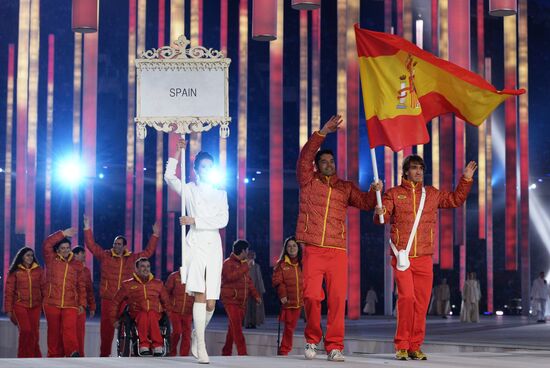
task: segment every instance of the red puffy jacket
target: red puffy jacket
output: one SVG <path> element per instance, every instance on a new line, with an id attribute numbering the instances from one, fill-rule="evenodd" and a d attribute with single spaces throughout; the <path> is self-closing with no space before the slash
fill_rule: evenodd
<path id="1" fill-rule="evenodd" d="M 135 261 L 140 257 L 150 258 L 155 252 L 158 240 L 157 236 L 153 234 L 150 239 L 145 250 L 138 253 L 132 253 L 126 249 L 122 256 L 116 255 L 112 249 L 105 249 L 95 242 L 91 229 L 84 229 L 85 245 L 101 263 L 100 298 L 113 299 L 115 294 L 120 288 L 123 281 L 131 278 L 135 268 Z"/>
<path id="2" fill-rule="evenodd" d="M 398 250 L 405 249 L 415 220 L 417 210 L 419 206 L 422 192 L 422 183 L 415 184 L 409 180 L 403 179 L 401 185 L 387 190 L 383 197 L 383 205 L 386 209 L 383 222 L 391 224 L 391 240 Z M 462 206 L 466 199 L 473 183 L 472 179 L 468 180 L 463 176 L 454 192 L 441 191 L 432 186 L 426 186 L 426 197 L 424 207 L 413 243 L 410 252 L 410 257 L 433 255 L 434 231 L 437 222 L 437 208 L 454 208 Z M 379 225 L 379 216 L 375 215 L 373 220 Z"/>
<path id="3" fill-rule="evenodd" d="M 27 268 L 21 264 L 17 267 L 19 268 L 13 272 L 8 274 L 5 287 L 4 308 L 4 313 L 12 312 L 15 304 L 28 308 L 32 308 L 42 304 L 42 295 L 41 288 L 43 281 L 43 271 L 37 263 L 33 263 L 30 268 Z"/>
<path id="4" fill-rule="evenodd" d="M 277 291 L 279 299 L 286 297 L 288 302 L 282 305 L 283 309 L 292 309 L 301 308 L 303 305 L 303 282 L 302 271 L 297 261 L 293 262 L 291 260 L 288 256 L 285 256 L 284 260 L 279 261 L 274 268 L 272 279 L 272 285 Z"/>
<path id="5" fill-rule="evenodd" d="M 123 282 L 121 287 L 115 295 L 110 313 L 110 317 L 113 322 L 116 320 L 118 313 L 123 302 L 126 301 L 129 307 L 129 313 L 143 312 L 153 310 L 160 313 L 165 310 L 170 311 L 169 297 L 161 280 L 155 279 L 153 274 L 150 274 L 148 280 L 142 280 L 138 275 L 134 273 L 132 278 Z"/>
<path id="6" fill-rule="evenodd" d="M 73 252 L 70 252 L 69 257 L 66 259 L 58 255 L 53 249 L 54 245 L 66 237 L 61 230 L 47 237 L 43 243 L 43 252 L 46 268 L 46 282 L 43 289 L 44 297 L 44 304 L 55 306 L 61 308 L 69 308 L 86 307 L 86 289 L 82 263 L 75 260 Z"/>
<path id="7" fill-rule="evenodd" d="M 363 192 L 353 182 L 341 180 L 335 175 L 329 177 L 323 176 L 314 170 L 314 158 L 325 137 L 318 132 L 315 132 L 301 150 L 297 166 L 297 177 L 300 188 L 299 211 L 296 232 L 296 238 L 298 242 L 323 247 L 346 249 L 346 221 L 347 207 L 352 206 L 364 210 L 372 210 L 376 203 L 376 195 L 374 190 Z"/>
<path id="8" fill-rule="evenodd" d="M 170 304 L 172 312 L 181 314 L 186 315 L 191 315 L 193 309 L 194 297 L 187 294 L 186 291 L 186 285 L 181 283 L 181 277 L 180 272 L 172 272 L 169 276 L 165 284 L 166 289 L 170 300 Z"/>
<path id="9" fill-rule="evenodd" d="M 221 294 L 222 302 L 227 305 L 228 304 L 238 305 L 242 308 L 246 308 L 246 304 L 249 296 L 252 296 L 255 300 L 260 300 L 260 296 L 255 288 L 252 280 L 249 275 L 249 266 L 247 260 L 241 260 L 233 253 L 231 253 L 230 257 L 224 260 L 222 271 Z"/>

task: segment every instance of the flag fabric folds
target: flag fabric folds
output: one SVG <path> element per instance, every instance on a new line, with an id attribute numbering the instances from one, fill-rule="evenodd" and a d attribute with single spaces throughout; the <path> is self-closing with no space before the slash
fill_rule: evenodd
<path id="1" fill-rule="evenodd" d="M 426 123 L 436 116 L 451 112 L 472 125 L 479 126 L 497 106 L 510 96 L 523 94 L 526 90 L 498 90 L 477 74 L 437 57 L 419 48 L 410 42 L 394 35 L 362 29 L 355 25 L 355 30 L 364 105 L 371 148 L 384 145 L 396 152 L 413 145 L 426 143 L 430 140 Z"/>

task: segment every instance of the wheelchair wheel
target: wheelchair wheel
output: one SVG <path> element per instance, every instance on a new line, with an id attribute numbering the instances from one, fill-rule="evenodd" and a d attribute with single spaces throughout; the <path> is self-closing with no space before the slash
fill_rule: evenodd
<path id="1" fill-rule="evenodd" d="M 166 312 L 164 312 L 159 322 L 161 333 L 162 338 L 163 336 L 164 344 L 164 351 L 163 356 L 168 356 L 170 351 L 171 324 L 168 315 Z"/>
<path id="2" fill-rule="evenodd" d="M 134 355 L 132 350 L 132 346 L 133 334 L 131 320 L 125 316 L 123 316 L 120 321 L 120 324 L 118 329 L 117 340 L 117 355 L 120 357 L 128 357 Z"/>

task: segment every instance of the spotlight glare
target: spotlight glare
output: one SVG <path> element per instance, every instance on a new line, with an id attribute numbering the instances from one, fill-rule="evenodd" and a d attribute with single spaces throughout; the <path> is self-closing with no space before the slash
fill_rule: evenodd
<path id="1" fill-rule="evenodd" d="M 99 174 L 99 179 L 103 179 L 104 178 L 104 174 L 102 173 Z"/>
<path id="2" fill-rule="evenodd" d="M 215 168 L 212 168 L 209 172 L 207 178 L 208 182 L 215 185 L 223 185 L 225 182 L 225 176 L 222 172 Z"/>
<path id="3" fill-rule="evenodd" d="M 529 188 L 530 189 L 532 190 L 537 188 L 537 185 L 534 183 L 530 185 Z"/>
<path id="4" fill-rule="evenodd" d="M 248 184 L 249 183 L 249 179 L 247 178 L 245 178 L 244 181 L 245 184 Z"/>
<path id="5" fill-rule="evenodd" d="M 57 177 L 60 182 L 68 186 L 77 186 L 81 182 L 83 178 L 84 168 L 82 163 L 78 157 L 69 157 L 60 161 L 57 165 Z"/>
<path id="6" fill-rule="evenodd" d="M 3 168 L 0 168 L 0 173 L 3 173 L 4 172 Z"/>
<path id="7" fill-rule="evenodd" d="M 498 310 L 494 313 L 498 316 L 503 316 L 504 315 L 503 311 Z"/>

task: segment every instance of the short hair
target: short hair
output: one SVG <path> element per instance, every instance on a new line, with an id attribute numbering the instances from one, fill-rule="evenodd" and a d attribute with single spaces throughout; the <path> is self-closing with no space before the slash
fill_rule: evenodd
<path id="1" fill-rule="evenodd" d="M 244 250 L 248 249 L 249 245 L 249 244 L 246 240 L 240 239 L 239 239 L 235 241 L 232 246 L 232 250 L 235 255 L 240 255 Z"/>
<path id="2" fill-rule="evenodd" d="M 200 151 L 196 156 L 194 162 L 194 170 L 197 171 L 198 171 L 199 167 L 201 161 L 205 159 L 211 160 L 213 163 L 214 159 L 213 158 L 208 152 L 204 151 Z"/>
<path id="3" fill-rule="evenodd" d="M 142 257 L 138 258 L 135 262 L 135 268 L 138 268 L 139 264 L 143 262 L 148 262 L 150 263 L 149 259 L 145 257 Z"/>
<path id="4" fill-rule="evenodd" d="M 316 153 L 314 161 L 315 161 L 315 165 L 318 169 L 318 165 L 322 155 L 327 154 L 329 154 L 334 157 L 334 154 L 332 150 L 328 149 L 323 149 L 321 150 L 320 150 Z"/>
<path id="5" fill-rule="evenodd" d="M 115 237 L 113 243 L 118 239 L 122 239 L 123 241 L 123 245 L 127 245 L 127 241 L 126 237 L 122 235 L 119 235 Z"/>
<path id="6" fill-rule="evenodd" d="M 403 178 L 407 178 L 407 172 L 410 168 L 411 164 L 414 163 L 418 164 L 425 170 L 426 167 L 424 161 L 421 156 L 412 154 L 414 155 L 412 155 L 407 156 L 403 161 L 402 168 L 402 176 Z"/>
<path id="7" fill-rule="evenodd" d="M 86 251 L 85 250 L 84 248 L 80 246 L 77 246 L 72 249 L 73 255 L 74 253 L 76 255 L 81 253 Z"/>
<path id="8" fill-rule="evenodd" d="M 65 237 L 54 245 L 53 248 L 54 252 L 57 252 L 61 244 L 68 243 L 70 247 L 71 243 L 71 242 L 69 238 Z"/>

